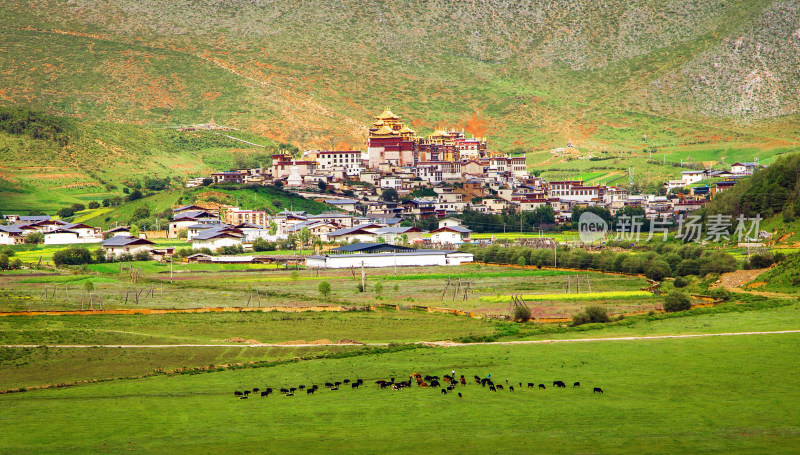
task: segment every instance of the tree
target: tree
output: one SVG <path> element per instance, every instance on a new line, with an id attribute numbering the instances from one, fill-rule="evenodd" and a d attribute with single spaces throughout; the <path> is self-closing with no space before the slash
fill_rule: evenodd
<path id="1" fill-rule="evenodd" d="M 379 236 L 376 238 L 376 242 L 379 243 L 387 243 L 384 237 L 383 236 Z"/>
<path id="2" fill-rule="evenodd" d="M 141 199 L 143 196 L 142 192 L 138 189 L 135 189 L 129 193 L 125 198 L 128 202 L 136 200 Z"/>
<path id="3" fill-rule="evenodd" d="M 645 276 L 650 279 L 656 281 L 662 281 L 666 277 L 671 275 L 671 270 L 669 264 L 662 260 L 658 259 L 649 263 L 645 270 Z"/>
<path id="4" fill-rule="evenodd" d="M 133 237 L 138 237 L 140 236 L 140 232 L 139 228 L 135 225 L 131 225 L 129 229 L 130 235 Z"/>
<path id="5" fill-rule="evenodd" d="M 323 281 L 319 283 L 318 288 L 319 293 L 325 298 L 329 298 L 328 297 L 331 291 L 331 285 L 327 281 Z"/>
<path id="6" fill-rule="evenodd" d="M 43 233 L 36 231 L 38 232 L 33 232 L 26 235 L 24 241 L 27 244 L 36 244 L 41 243 L 45 240 L 44 239 Z"/>
<path id="7" fill-rule="evenodd" d="M 96 201 L 92 201 L 88 203 L 88 208 L 91 209 L 96 209 L 100 207 L 100 203 L 99 203 Z"/>
<path id="8" fill-rule="evenodd" d="M 403 234 L 399 236 L 400 244 L 404 246 L 409 244 L 408 236 L 407 234 Z"/>
<path id="9" fill-rule="evenodd" d="M 187 228 L 183 228 L 179 230 L 177 234 L 179 239 L 186 239 L 188 236 L 188 230 Z"/>
<path id="10" fill-rule="evenodd" d="M 396 202 L 399 198 L 398 194 L 396 190 L 392 188 L 387 188 L 383 190 L 382 195 L 383 200 Z"/>
<path id="11" fill-rule="evenodd" d="M 91 254 L 87 248 L 83 247 L 72 247 L 58 251 L 53 254 L 53 261 L 56 266 L 69 265 L 79 265 L 88 264 L 92 262 Z"/>
<path id="12" fill-rule="evenodd" d="M 276 235 L 278 228 L 277 224 L 274 221 L 270 221 L 269 228 L 268 232 L 270 236 L 272 236 Z"/>
<path id="13" fill-rule="evenodd" d="M 327 189 L 327 184 L 325 181 L 321 180 L 317 183 L 318 187 L 321 192 L 325 192 Z"/>
<path id="14" fill-rule="evenodd" d="M 9 259 L 7 255 L 5 254 L 0 254 L 0 270 L 5 270 L 9 269 Z"/>
<path id="15" fill-rule="evenodd" d="M 150 209 L 146 206 L 142 206 L 136 208 L 133 213 L 130 221 L 133 222 L 150 217 Z"/>
<path id="16" fill-rule="evenodd" d="M 87 293 L 92 293 L 90 292 L 94 291 L 94 286 L 92 281 L 86 281 L 84 285 L 84 287 Z"/>
<path id="17" fill-rule="evenodd" d="M 303 227 L 300 232 L 299 237 L 299 238 L 301 245 L 301 249 L 305 248 L 309 243 L 311 239 L 311 234 L 308 228 L 307 227 Z"/>
<path id="18" fill-rule="evenodd" d="M 57 211 L 57 215 L 62 219 L 71 217 L 74 215 L 75 211 L 70 207 L 67 207 L 60 209 Z"/>
<path id="19" fill-rule="evenodd" d="M 691 301 L 689 297 L 686 293 L 678 291 L 671 291 L 665 298 L 665 302 L 662 308 L 667 312 L 674 312 L 683 311 L 691 309 Z"/>

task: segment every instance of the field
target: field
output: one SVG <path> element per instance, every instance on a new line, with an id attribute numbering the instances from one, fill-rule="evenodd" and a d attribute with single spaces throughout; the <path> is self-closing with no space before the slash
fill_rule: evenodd
<path id="1" fill-rule="evenodd" d="M 88 306 L 88 294 L 84 289 L 87 282 L 92 282 L 94 299 L 102 298 L 104 308 L 179 308 L 284 306 L 335 305 L 360 308 L 376 304 L 451 308 L 473 312 L 479 315 L 509 315 L 509 301 L 494 298 L 511 292 L 536 296 L 531 299 L 535 317 L 568 317 L 587 303 L 602 303 L 612 312 L 647 311 L 659 307 L 663 299 L 646 297 L 632 300 L 626 292 L 638 291 L 647 285 L 645 278 L 595 273 L 577 273 L 569 271 L 482 265 L 467 265 L 449 270 L 433 267 L 408 268 L 388 269 L 366 269 L 367 292 L 359 292 L 356 288 L 360 273 L 348 270 L 285 270 L 263 265 L 175 264 L 173 283 L 169 282 L 169 265 L 150 262 L 121 264 L 94 264 L 89 269 L 100 274 L 49 275 L 35 276 L 16 274 L 0 276 L 0 284 L 5 290 L 0 296 L 0 310 L 13 311 L 82 309 Z M 140 268 L 144 281 L 132 284 L 128 267 Z M 319 284 L 324 281 L 331 285 L 331 293 L 326 297 L 319 294 Z M 569 279 L 572 295 L 564 299 Z M 584 293 L 577 293 L 576 283 L 579 279 Z M 603 294 L 612 291 L 624 294 Z"/>
<path id="2" fill-rule="evenodd" d="M 302 362 L 193 375 L 161 376 L 2 396 L 0 444 L 8 451 L 32 453 L 58 450 L 63 453 L 136 451 L 144 454 L 170 451 L 288 453 L 421 453 L 469 452 L 474 453 L 568 453 L 583 452 L 646 453 L 750 452 L 795 453 L 800 446 L 796 404 L 800 396 L 796 387 L 798 334 L 520 346 L 471 346 L 456 348 L 421 348 L 408 351 Z M 499 383 L 547 383 L 547 390 L 520 388 L 493 393 L 475 384 L 456 388 L 463 398 L 434 389 L 380 390 L 373 383 L 376 379 L 405 378 L 412 372 L 441 375 L 453 369 L 466 377 L 491 375 Z M 248 400 L 235 400 L 233 390 L 317 383 L 358 377 L 366 381 L 363 389 L 321 390 L 313 395 L 254 397 Z M 554 389 L 550 383 L 554 380 L 581 381 L 581 388 Z M 743 352 L 749 352 L 746 374 L 742 374 Z M 592 394 L 592 387 L 601 387 L 605 394 Z"/>
<path id="3" fill-rule="evenodd" d="M 664 300 L 639 291 L 648 283 L 641 277 L 561 270 L 480 265 L 440 268 L 367 269 L 368 292 L 357 292 L 352 271 L 269 270 L 181 269 L 171 284 L 161 265 L 151 263 L 123 264 L 142 268 L 142 281 L 133 284 L 117 264 L 99 264 L 73 274 L 0 274 L 0 310 L 76 309 L 88 305 L 85 283 L 93 282 L 95 299 L 101 295 L 105 308 L 133 309 L 238 306 L 248 311 L 122 315 L 0 316 L 0 388 L 2 405 L 0 447 L 9 452 L 70 453 L 135 451 L 143 453 L 186 451 L 285 453 L 438 453 L 458 451 L 478 453 L 564 453 L 589 452 L 603 453 L 796 452 L 800 443 L 796 414 L 799 334 L 792 332 L 694 338 L 617 339 L 621 337 L 706 336 L 726 333 L 792 331 L 800 329 L 800 304 L 786 295 L 767 297 L 737 293 L 735 301 L 676 314 L 648 313 Z M 515 323 L 500 319 L 428 312 L 415 306 L 457 308 L 479 316 L 508 315 L 510 294 L 524 295 L 537 318 L 568 316 L 590 303 L 630 315 L 607 324 Z M 437 387 L 382 391 L 373 383 L 379 379 L 403 379 L 413 372 L 440 376 L 451 370 L 468 377 L 491 375 L 496 383 L 516 387 L 493 392 L 471 382 L 444 396 Z M 321 385 L 318 393 L 236 399 L 233 390 L 313 384 Z M 299 312 L 260 311 L 269 307 L 343 306 L 355 308 L 388 303 L 371 311 Z M 322 386 L 327 381 L 362 378 L 365 386 L 332 391 Z M 124 304 L 124 294 L 150 289 L 154 295 Z M 566 281 L 591 285 L 591 291 L 565 293 Z M 580 388 L 552 388 L 553 380 L 582 383 Z M 332 284 L 331 296 L 320 296 L 317 286 L 324 280 Z M 460 281 L 471 284 L 466 299 L 453 286 Z M 546 390 L 526 387 L 527 382 L 546 384 Z"/>

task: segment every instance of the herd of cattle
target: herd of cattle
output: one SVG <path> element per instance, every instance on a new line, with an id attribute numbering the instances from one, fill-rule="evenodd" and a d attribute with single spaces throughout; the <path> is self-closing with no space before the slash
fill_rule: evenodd
<path id="1" fill-rule="evenodd" d="M 420 388 L 441 389 L 440 394 L 457 393 L 459 399 L 463 397 L 461 392 L 456 392 L 456 387 L 466 387 L 468 382 L 464 375 L 457 378 L 455 374 L 439 376 L 423 375 L 419 373 L 412 373 L 407 380 L 397 382 L 393 376 L 389 381 L 381 379 L 374 382 L 380 389 L 401 390 L 415 385 Z M 506 379 L 504 384 L 497 384 L 489 377 L 484 378 L 474 375 L 473 382 L 494 393 L 501 390 L 515 391 L 514 383 Z M 294 396 L 295 392 L 302 393 L 304 390 L 307 395 L 312 395 L 321 388 L 316 384 L 308 386 L 302 384 L 295 387 L 285 387 L 276 389 L 279 393 L 287 397 Z M 353 381 L 346 379 L 341 381 L 329 382 L 324 383 L 325 388 L 330 391 L 337 391 L 340 387 L 349 385 L 352 389 L 359 389 L 365 382 L 360 378 Z M 261 397 L 267 397 L 277 392 L 271 386 L 263 389 L 255 388 L 251 390 L 235 391 L 234 396 L 240 399 L 246 399 L 251 395 L 260 394 Z M 527 388 L 536 388 L 544 390 L 548 387 L 543 383 L 527 382 Z M 552 386 L 558 388 L 567 388 L 566 383 L 560 380 L 552 381 Z M 603 390 L 599 387 L 593 387 L 593 393 L 603 394 Z M 574 382 L 572 388 L 581 388 L 581 382 Z M 522 388 L 524 383 L 518 382 L 518 387 Z"/>

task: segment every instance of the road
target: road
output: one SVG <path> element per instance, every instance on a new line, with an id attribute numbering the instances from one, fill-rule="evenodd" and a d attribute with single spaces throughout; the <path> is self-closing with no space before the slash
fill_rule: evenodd
<path id="1" fill-rule="evenodd" d="M 570 339 L 528 340 L 493 342 L 459 343 L 448 341 L 419 341 L 415 344 L 439 347 L 460 347 L 484 345 L 515 345 L 596 342 L 623 341 L 641 341 L 667 339 L 704 338 L 708 337 L 729 336 L 769 335 L 800 333 L 800 330 L 784 330 L 780 331 L 730 332 L 699 334 L 671 335 L 645 336 Z M 329 346 L 386 346 L 390 343 L 341 343 L 319 344 L 306 343 L 300 344 L 283 344 L 255 343 L 253 344 L 169 344 L 147 345 L 0 345 L 5 348 L 34 348 L 38 347 L 59 348 L 144 348 L 149 349 L 187 347 L 229 347 L 233 346 L 250 347 L 287 347 L 291 348 L 300 347 Z"/>

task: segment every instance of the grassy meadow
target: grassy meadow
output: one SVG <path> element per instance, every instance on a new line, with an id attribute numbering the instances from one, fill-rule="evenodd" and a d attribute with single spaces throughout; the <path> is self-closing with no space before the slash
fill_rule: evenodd
<path id="1" fill-rule="evenodd" d="M 796 404 L 800 394 L 793 383 L 800 371 L 796 357 L 800 334 L 646 341 L 415 349 L 410 351 L 286 363 L 268 367 L 107 382 L 62 389 L 35 391 L 0 396 L 2 406 L 0 444 L 8 451 L 34 453 L 57 451 L 67 453 L 136 451 L 143 454 L 183 451 L 225 453 L 441 453 L 459 451 L 474 453 L 653 453 L 744 452 L 795 453 L 800 446 Z M 547 390 L 522 388 L 492 392 L 473 383 L 455 388 L 464 398 L 433 389 L 381 390 L 373 383 L 376 379 L 404 378 L 413 372 L 440 375 L 453 370 L 468 377 L 492 375 L 497 383 L 546 383 Z M 318 384 L 348 378 L 364 378 L 365 385 L 361 389 L 321 390 L 313 395 L 254 397 L 247 400 L 234 399 L 233 390 Z M 556 389 L 550 386 L 553 380 L 581 381 L 581 388 Z M 592 393 L 592 387 L 602 387 L 604 395 Z"/>

